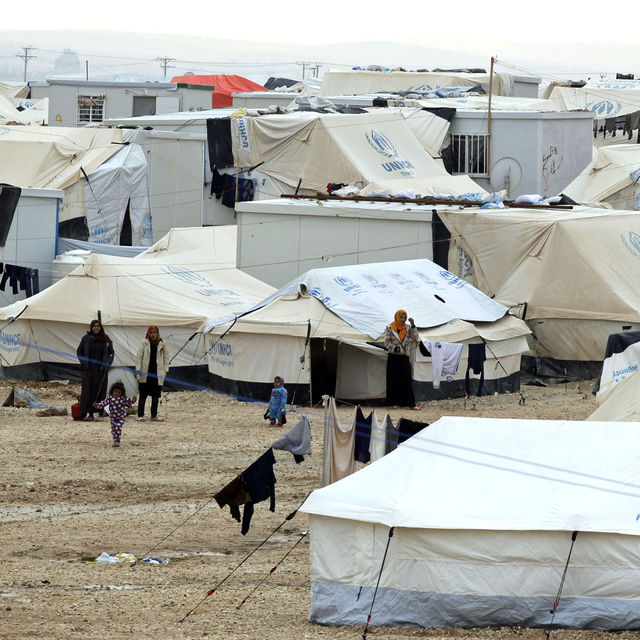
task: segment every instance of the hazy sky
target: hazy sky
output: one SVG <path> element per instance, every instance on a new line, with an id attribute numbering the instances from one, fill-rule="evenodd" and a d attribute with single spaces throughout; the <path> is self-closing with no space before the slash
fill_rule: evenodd
<path id="1" fill-rule="evenodd" d="M 501 41 L 550 43 L 567 42 L 638 42 L 633 20 L 635 5 L 627 0 L 617 1 L 611 19 L 603 8 L 562 0 L 540 0 L 528 3 L 511 0 L 439 2 L 366 2 L 350 0 L 325 0 L 321 2 L 298 0 L 227 2 L 192 0 L 186 3 L 113 1 L 106 3 L 79 3 L 66 0 L 47 2 L 36 0 L 25 13 L 4 12 L 1 29 L 95 29 L 155 33 L 169 33 L 257 41 L 321 44 L 335 42 L 385 40 L 430 46 L 445 47 L 448 40 L 451 49 L 472 51 L 475 46 L 482 53 Z M 623 29 L 625 16 L 630 17 L 629 28 Z"/>

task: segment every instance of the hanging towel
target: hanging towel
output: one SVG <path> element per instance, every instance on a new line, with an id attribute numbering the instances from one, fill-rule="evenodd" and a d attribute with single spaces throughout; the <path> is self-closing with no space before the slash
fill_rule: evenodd
<path id="1" fill-rule="evenodd" d="M 293 454 L 296 463 L 299 464 L 304 461 L 304 455 L 311 455 L 311 434 L 310 423 L 306 417 L 302 416 L 296 425 L 291 428 L 282 436 L 271 445 L 272 449 L 288 451 Z"/>
<path id="2" fill-rule="evenodd" d="M 338 415 L 334 398 L 325 397 L 324 440 L 322 485 L 326 486 L 350 475 L 357 470 L 357 463 L 354 458 L 355 432 L 353 421 L 346 425 L 342 424 Z"/>
<path id="3" fill-rule="evenodd" d="M 470 380 L 469 375 L 471 370 L 476 375 L 481 375 L 476 393 L 479 398 L 482 394 L 484 379 L 484 363 L 486 360 L 486 348 L 484 343 L 480 344 L 468 344 L 468 364 L 465 377 L 465 391 L 467 395 L 470 395 Z"/>
<path id="4" fill-rule="evenodd" d="M 386 439 L 385 424 L 379 425 L 376 412 L 373 410 L 370 416 L 371 424 L 371 432 L 369 449 L 371 462 L 374 462 L 385 456 L 386 451 Z"/>
<path id="5" fill-rule="evenodd" d="M 398 442 L 399 433 L 397 428 L 393 424 L 390 414 L 386 414 L 386 415 L 383 421 L 383 429 L 385 433 L 386 442 L 385 443 L 385 455 L 393 451 L 397 448 Z"/>
<path id="6" fill-rule="evenodd" d="M 424 344 L 431 354 L 432 364 L 433 388 L 439 389 L 442 376 L 451 377 L 457 373 L 460 361 L 463 345 L 461 344 L 424 341 Z"/>
<path id="7" fill-rule="evenodd" d="M 398 445 L 400 445 L 411 437 L 430 425 L 427 423 L 413 421 L 405 418 L 401 418 L 398 423 L 397 427 L 398 431 Z"/>
<path id="8" fill-rule="evenodd" d="M 355 423 L 355 432 L 354 459 L 365 464 L 371 460 L 369 451 L 371 432 L 371 418 L 373 413 L 366 419 L 359 405 L 355 410 L 353 419 Z"/>

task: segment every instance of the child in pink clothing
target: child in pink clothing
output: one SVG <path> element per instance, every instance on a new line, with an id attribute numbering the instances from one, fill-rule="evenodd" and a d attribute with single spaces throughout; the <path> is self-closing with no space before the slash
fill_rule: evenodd
<path id="1" fill-rule="evenodd" d="M 110 388 L 108 397 L 99 403 L 94 403 L 95 408 L 102 409 L 108 405 L 111 425 L 111 430 L 114 442 L 112 447 L 120 447 L 120 440 L 122 432 L 122 428 L 125 422 L 127 414 L 126 409 L 137 401 L 137 396 L 129 397 L 125 396 L 125 388 L 122 382 L 117 381 Z"/>

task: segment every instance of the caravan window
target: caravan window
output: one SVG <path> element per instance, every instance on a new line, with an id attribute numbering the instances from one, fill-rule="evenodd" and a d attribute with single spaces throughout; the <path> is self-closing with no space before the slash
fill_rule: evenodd
<path id="1" fill-rule="evenodd" d="M 488 151 L 488 134 L 452 134 L 453 175 L 467 175 L 471 177 L 487 177 Z"/>
<path id="2" fill-rule="evenodd" d="M 104 121 L 104 112 L 105 96 L 86 96 L 78 95 L 77 108 L 77 124 L 100 123 Z"/>

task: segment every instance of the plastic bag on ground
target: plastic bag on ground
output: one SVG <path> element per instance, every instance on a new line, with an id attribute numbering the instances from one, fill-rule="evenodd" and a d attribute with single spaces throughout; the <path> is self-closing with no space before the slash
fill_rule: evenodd
<path id="1" fill-rule="evenodd" d="M 131 554 L 125 553 L 113 554 L 109 554 L 104 552 L 96 559 L 96 563 L 111 564 L 126 562 L 135 562 L 136 558 Z"/>

